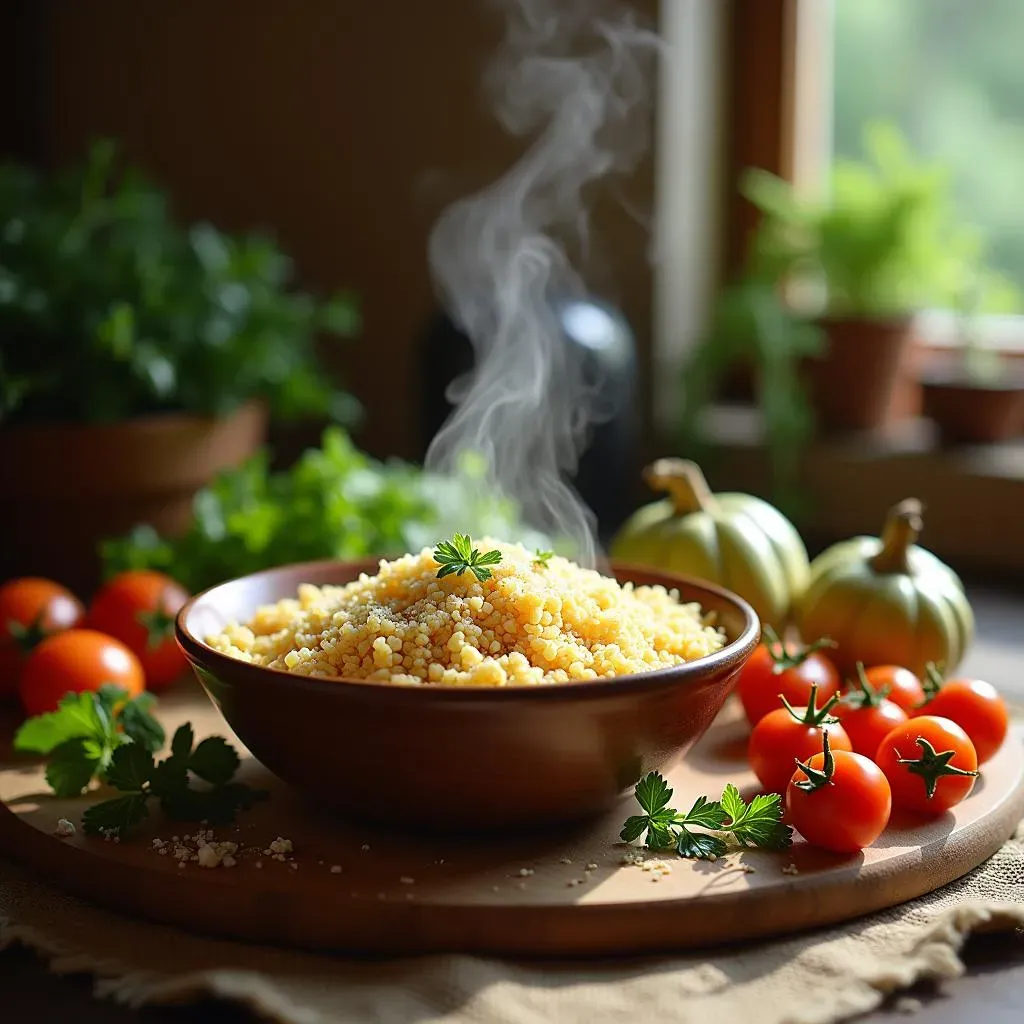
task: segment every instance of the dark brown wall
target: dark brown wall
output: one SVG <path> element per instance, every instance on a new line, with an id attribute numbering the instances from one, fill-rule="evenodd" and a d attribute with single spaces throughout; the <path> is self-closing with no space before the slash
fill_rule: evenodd
<path id="1" fill-rule="evenodd" d="M 277 0 L 185 0 L 141 4 L 136 0 L 60 1 L 50 4 L 45 38 L 42 146 L 46 159 L 60 161 L 76 156 L 89 139 L 101 134 L 121 138 L 128 153 L 171 189 L 182 217 L 209 217 L 227 229 L 269 226 L 296 260 L 306 284 L 324 288 L 352 284 L 363 299 L 365 335 L 346 348 L 339 369 L 369 410 L 363 443 L 375 453 L 408 454 L 416 450 L 413 339 L 433 305 L 425 255 L 427 231 L 445 202 L 493 178 L 514 159 L 519 143 L 505 137 L 483 108 L 478 85 L 482 68 L 502 28 L 483 0 L 307 0 L 290 4 Z M 623 304 L 645 348 L 649 339 L 651 276 L 646 260 L 647 232 L 617 204 L 600 197 L 595 208 L 598 238 L 609 256 L 605 275 L 592 283 Z M 653 192 L 650 160 L 626 187 L 631 202 L 649 212 Z M 639 3 L 653 16 L 658 0 Z"/>

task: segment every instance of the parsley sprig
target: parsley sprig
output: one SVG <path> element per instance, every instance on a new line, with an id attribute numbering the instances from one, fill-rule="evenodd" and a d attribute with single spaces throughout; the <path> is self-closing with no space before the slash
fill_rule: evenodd
<path id="1" fill-rule="evenodd" d="M 550 550 L 544 550 L 536 549 L 532 563 L 542 568 L 546 568 L 550 560 L 554 555 L 554 551 Z"/>
<path id="2" fill-rule="evenodd" d="M 162 811 L 170 818 L 181 821 L 202 821 L 212 825 L 232 822 L 237 812 L 251 808 L 255 802 L 266 798 L 266 792 L 232 780 L 240 762 L 237 751 L 221 737 L 208 737 L 195 746 L 192 726 L 186 722 L 174 733 L 169 756 L 160 761 L 155 760 L 153 753 L 136 744 L 127 744 L 116 749 L 106 774 L 106 782 L 124 795 L 94 804 L 84 812 L 82 823 L 86 834 L 123 834 L 149 816 L 149 800 L 158 799 Z M 190 775 L 209 784 L 201 789 L 192 785 Z"/>
<path id="3" fill-rule="evenodd" d="M 147 692 L 129 700 L 127 690 L 106 683 L 95 692 L 69 693 L 59 703 L 55 711 L 30 718 L 19 728 L 14 740 L 15 750 L 48 756 L 45 779 L 58 797 L 79 796 L 94 778 L 102 778 L 109 768 L 117 751 L 127 745 L 136 746 L 144 752 L 156 752 L 165 742 L 165 732 L 151 712 L 157 700 Z"/>
<path id="4" fill-rule="evenodd" d="M 488 566 L 499 564 L 503 556 L 499 551 L 493 550 L 482 553 L 472 545 L 470 535 L 455 533 L 451 541 L 440 541 L 432 554 L 440 567 L 436 574 L 439 579 L 449 575 L 460 575 L 468 570 L 481 582 L 491 577 L 492 573 Z"/>
<path id="5" fill-rule="evenodd" d="M 781 821 L 782 808 L 779 794 L 759 794 L 748 803 L 743 800 L 737 788 L 731 784 L 726 786 L 720 801 L 710 801 L 704 796 L 698 797 L 688 812 L 682 813 L 668 806 L 673 791 L 660 773 L 651 772 L 636 784 L 635 797 L 645 813 L 628 817 L 621 831 L 620 840 L 633 842 L 646 832 L 645 845 L 652 850 L 675 849 L 681 857 L 714 860 L 728 852 L 728 843 L 719 833 L 729 835 L 741 846 L 781 851 L 792 843 L 792 829 Z"/>

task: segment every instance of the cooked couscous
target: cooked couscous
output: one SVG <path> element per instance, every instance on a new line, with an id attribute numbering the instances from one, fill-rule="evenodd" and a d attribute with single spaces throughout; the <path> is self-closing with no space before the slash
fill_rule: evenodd
<path id="1" fill-rule="evenodd" d="M 380 563 L 379 572 L 342 586 L 300 586 L 296 597 L 259 608 L 249 624 L 233 624 L 205 640 L 215 649 L 252 663 L 305 675 L 416 684 L 496 686 L 564 683 L 648 671 L 689 662 L 722 648 L 723 632 L 705 617 L 697 604 L 680 604 L 676 591 L 623 584 L 558 556 L 539 558 L 521 545 L 482 540 L 478 550 L 500 552 L 500 563 L 489 563 L 481 580 L 470 570 L 438 577 L 440 565 L 431 549 Z"/>

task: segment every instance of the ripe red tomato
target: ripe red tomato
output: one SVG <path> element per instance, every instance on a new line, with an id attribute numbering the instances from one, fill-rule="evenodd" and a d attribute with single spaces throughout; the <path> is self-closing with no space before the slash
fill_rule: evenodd
<path id="1" fill-rule="evenodd" d="M 116 639 L 91 629 L 77 628 L 54 634 L 43 640 L 26 660 L 19 683 L 19 692 L 26 714 L 32 716 L 55 710 L 60 700 L 69 692 L 96 691 L 106 682 L 122 687 L 132 698 L 144 690 L 144 674 L 141 664 L 129 648 Z"/>
<path id="2" fill-rule="evenodd" d="M 793 826 L 810 844 L 838 853 L 854 853 L 870 845 L 881 835 L 888 823 L 892 805 L 892 793 L 886 776 L 871 760 L 859 754 L 830 748 L 815 755 L 792 775 L 785 794 L 786 816 Z"/>
<path id="3" fill-rule="evenodd" d="M 944 717 L 956 722 L 969 736 L 975 748 L 979 765 L 987 762 L 1000 749 L 1009 729 L 1009 713 L 1006 703 L 992 684 L 982 680 L 963 678 L 942 682 L 941 676 L 933 666 L 929 666 L 929 686 L 926 702 L 918 709 L 917 714 Z"/>
<path id="4" fill-rule="evenodd" d="M 825 637 L 806 647 L 789 642 L 783 644 L 770 629 L 765 628 L 765 638 L 742 669 L 737 690 L 748 720 L 752 726 L 779 707 L 780 693 L 794 706 L 807 706 L 813 685 L 821 698 L 825 700 L 838 693 L 840 688 L 839 676 L 833 664 L 821 653 L 820 648 L 834 645 Z"/>
<path id="5" fill-rule="evenodd" d="M 857 663 L 857 686 L 844 696 L 835 707 L 834 714 L 840 720 L 850 740 L 854 752 L 870 758 L 874 757 L 882 740 L 892 729 L 908 720 L 908 712 L 884 695 L 885 691 L 872 685 L 865 672 L 862 664 Z"/>
<path id="6" fill-rule="evenodd" d="M 187 591 L 167 575 L 153 571 L 127 571 L 116 576 L 105 584 L 95 596 L 88 613 L 87 626 L 116 638 L 129 647 L 142 663 L 148 688 L 155 691 L 163 689 L 180 677 L 187 670 L 187 662 L 174 637 L 174 617 L 189 597 Z"/>
<path id="7" fill-rule="evenodd" d="M 48 579 L 32 577 L 24 577 L 7 581 L 0 588 L 0 697 L 16 695 L 18 676 L 28 652 L 47 635 L 77 626 L 82 620 L 85 611 L 80 601 L 66 588 Z"/>
<path id="8" fill-rule="evenodd" d="M 976 751 L 967 733 L 952 720 L 935 716 L 919 716 L 911 719 L 894 729 L 880 744 L 875 759 L 890 782 L 894 806 L 936 817 L 964 800 L 974 787 L 978 764 Z"/>
<path id="9" fill-rule="evenodd" d="M 766 791 L 784 794 L 796 762 L 805 760 L 823 750 L 823 729 L 827 729 L 833 749 L 850 751 L 853 747 L 843 727 L 827 714 L 839 698 L 834 695 L 821 708 L 817 707 L 817 691 L 813 687 L 807 708 L 794 709 L 788 702 L 765 716 L 753 727 L 748 746 L 748 760 L 752 769 Z"/>
<path id="10" fill-rule="evenodd" d="M 887 699 L 898 705 L 909 715 L 913 714 L 915 708 L 925 700 L 925 692 L 921 681 L 915 673 L 904 667 L 893 665 L 877 665 L 865 668 L 865 675 L 870 685 L 879 690 L 888 688 Z"/>

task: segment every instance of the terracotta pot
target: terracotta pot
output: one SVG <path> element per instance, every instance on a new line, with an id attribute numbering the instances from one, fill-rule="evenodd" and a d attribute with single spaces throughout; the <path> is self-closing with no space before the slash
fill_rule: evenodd
<path id="1" fill-rule="evenodd" d="M 969 378 L 962 368 L 937 369 L 922 378 L 924 414 L 936 423 L 942 444 L 971 443 L 999 443 L 1018 437 L 1024 430 L 1024 372 L 1009 367 L 999 382 L 980 383 Z"/>
<path id="2" fill-rule="evenodd" d="M 891 420 L 897 407 L 907 404 L 900 392 L 901 377 L 911 354 L 911 318 L 878 319 L 877 318 L 821 318 L 818 323 L 827 336 L 827 347 L 822 356 L 806 360 L 804 366 L 820 431 L 826 433 L 877 429 Z"/>
<path id="3" fill-rule="evenodd" d="M 116 536 L 145 521 L 165 533 L 179 532 L 189 524 L 193 494 L 224 468 L 238 464 L 257 450 L 266 436 L 267 414 L 263 405 L 253 401 L 223 420 L 180 414 L 159 415 L 106 425 L 44 424 L 0 429 L 0 463 L 4 485 L 0 490 L 0 515 L 5 527 L 0 550 L 0 579 L 27 574 L 51 576 L 88 598 L 99 580 L 100 566 L 97 547 L 100 540 Z"/>

